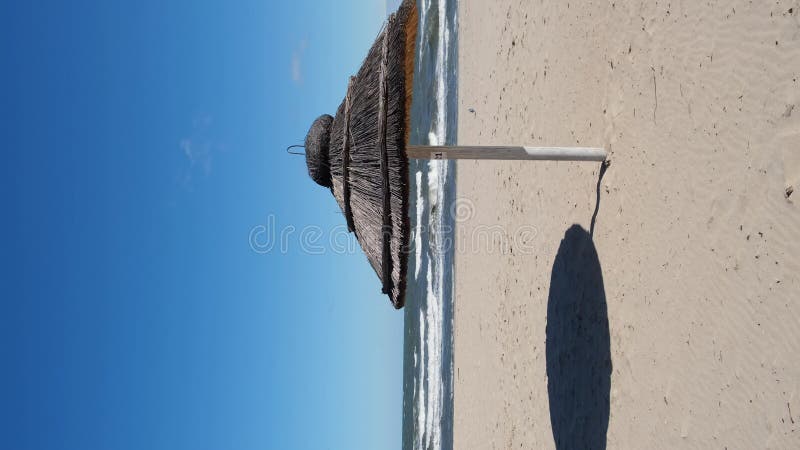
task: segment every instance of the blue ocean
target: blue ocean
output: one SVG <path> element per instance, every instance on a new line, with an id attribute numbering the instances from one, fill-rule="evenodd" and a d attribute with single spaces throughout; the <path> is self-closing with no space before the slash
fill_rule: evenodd
<path id="1" fill-rule="evenodd" d="M 455 163 L 447 161 L 410 160 L 410 215 L 415 253 L 409 259 L 407 279 L 408 283 L 404 323 L 404 351 L 402 444 L 404 449 L 453 449 L 453 273 L 455 224 L 453 206 L 455 202 Z M 418 0 L 420 23 L 418 39 L 411 120 L 410 143 L 432 145 L 455 144 L 457 133 L 457 0 Z M 393 12 L 399 2 L 388 7 Z"/>

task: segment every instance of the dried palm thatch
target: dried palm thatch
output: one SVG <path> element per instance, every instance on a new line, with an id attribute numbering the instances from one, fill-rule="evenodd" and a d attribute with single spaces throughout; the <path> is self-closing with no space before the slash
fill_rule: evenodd
<path id="1" fill-rule="evenodd" d="M 397 12 L 393 14 L 371 48 L 357 75 L 351 78 L 346 95 L 335 116 L 323 115 L 314 122 L 306 139 L 306 158 L 310 177 L 319 184 L 331 189 L 344 214 L 350 231 L 354 232 L 371 265 L 381 280 L 384 292 L 396 308 L 404 306 L 410 229 L 408 214 L 408 160 L 405 150 L 408 129 L 418 20 L 415 0 L 405 0 Z"/>
<path id="2" fill-rule="evenodd" d="M 397 12 L 392 15 L 372 46 L 357 75 L 351 78 L 345 98 L 334 116 L 322 115 L 314 122 L 306 139 L 306 159 L 310 176 L 319 184 L 331 189 L 345 216 L 349 230 L 355 234 L 370 263 L 382 282 L 383 289 L 397 309 L 405 303 L 407 257 L 409 253 L 410 234 L 408 212 L 408 159 L 462 159 L 596 161 L 608 165 L 606 149 L 593 147 L 451 146 L 407 145 L 410 119 L 418 19 L 415 0 L 404 0 Z"/>
<path id="3" fill-rule="evenodd" d="M 306 150 L 305 154 L 309 175 L 316 183 L 326 187 L 332 187 L 329 160 L 329 149 L 331 125 L 334 118 L 326 114 L 317 118 L 312 125 L 306 137 L 304 146 Z"/>

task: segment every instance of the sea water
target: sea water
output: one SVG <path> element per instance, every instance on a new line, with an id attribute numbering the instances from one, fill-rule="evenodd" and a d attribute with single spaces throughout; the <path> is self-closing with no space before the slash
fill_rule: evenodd
<path id="1" fill-rule="evenodd" d="M 409 257 L 407 278 L 408 282 L 404 323 L 404 352 L 402 444 L 404 449 L 453 449 L 453 280 L 455 220 L 455 163 L 446 161 L 410 160 L 410 216 L 412 231 L 413 252 Z M 420 25 L 418 38 L 409 143 L 433 145 L 455 144 L 457 125 L 457 0 L 418 0 Z"/>

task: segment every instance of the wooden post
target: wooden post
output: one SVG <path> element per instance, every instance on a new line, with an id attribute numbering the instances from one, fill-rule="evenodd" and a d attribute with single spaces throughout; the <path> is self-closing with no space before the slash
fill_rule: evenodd
<path id="1" fill-rule="evenodd" d="M 607 152 L 602 148 L 576 147 L 540 147 L 518 146 L 434 146 L 406 145 L 406 157 L 413 159 L 447 160 L 468 159 L 477 160 L 481 159 L 494 160 L 528 160 L 561 161 L 591 161 L 604 162 L 607 157 Z"/>

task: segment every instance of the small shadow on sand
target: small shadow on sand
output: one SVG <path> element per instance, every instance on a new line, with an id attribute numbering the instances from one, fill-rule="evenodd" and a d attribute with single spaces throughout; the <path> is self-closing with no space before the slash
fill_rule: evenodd
<path id="1" fill-rule="evenodd" d="M 552 270 L 547 312 L 546 341 L 546 358 L 551 426 L 557 449 L 605 449 L 609 417 L 609 402 L 612 367 L 607 307 L 601 265 L 591 234 L 577 224 L 567 230 L 559 248 Z"/>

